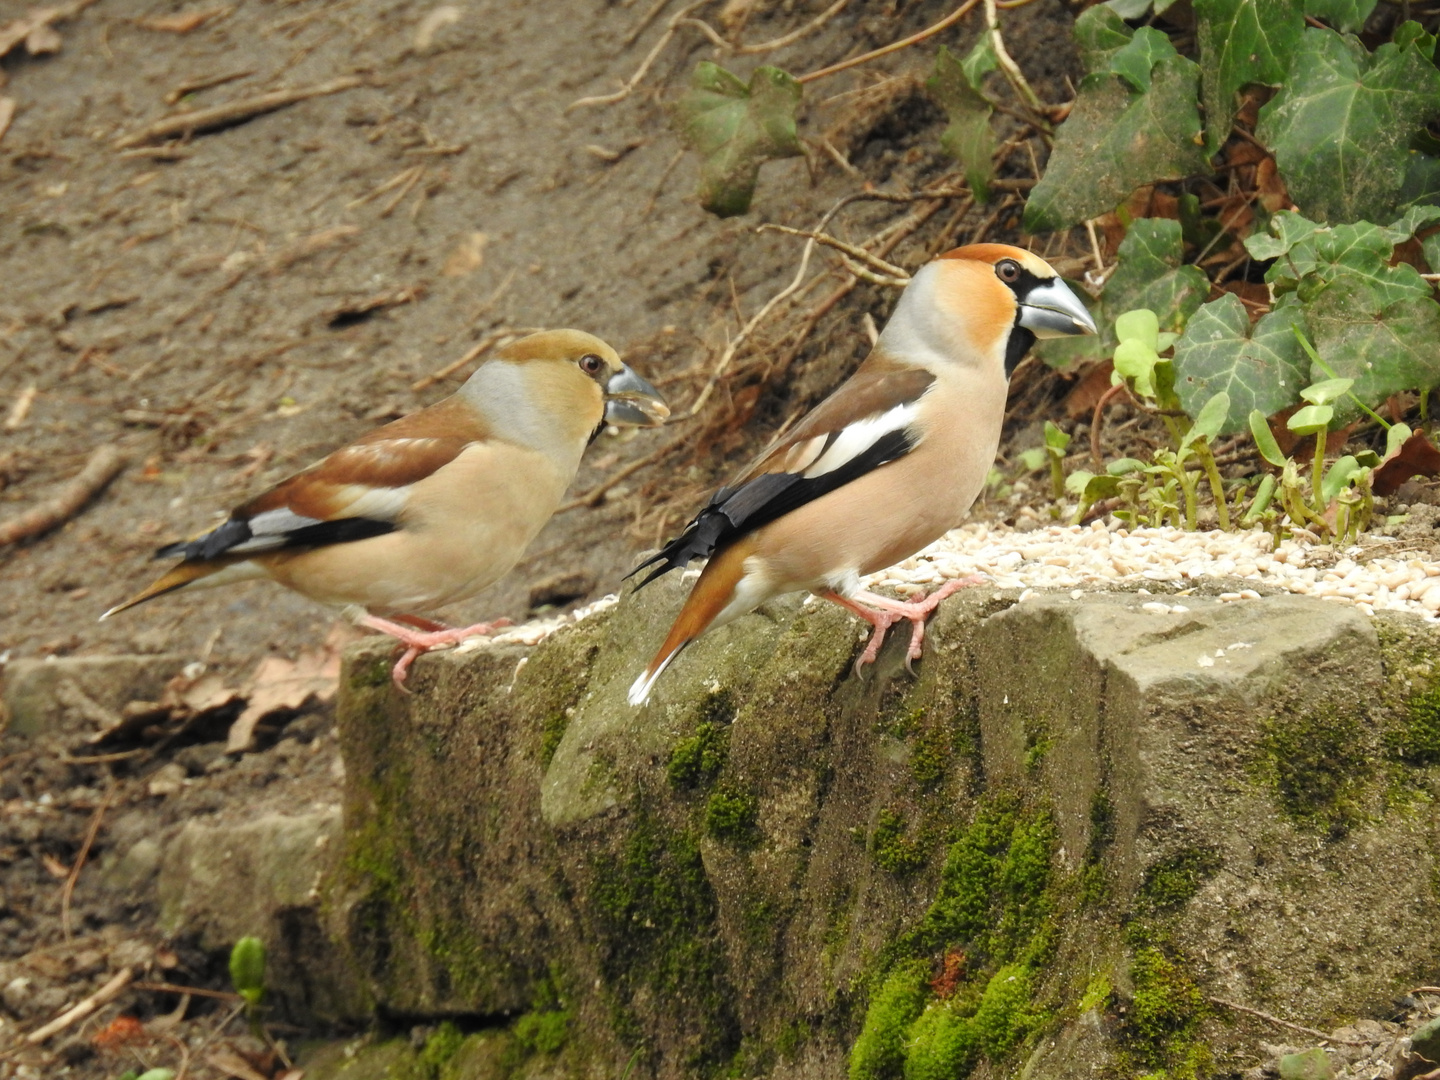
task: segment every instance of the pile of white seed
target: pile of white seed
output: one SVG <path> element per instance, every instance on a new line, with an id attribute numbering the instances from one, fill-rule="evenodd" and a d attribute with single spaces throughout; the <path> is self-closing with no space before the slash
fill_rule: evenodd
<path id="1" fill-rule="evenodd" d="M 972 523 L 955 530 L 914 557 L 866 579 L 865 586 L 920 594 L 949 579 L 979 574 L 999 589 L 1100 589 L 1119 583 L 1165 583 L 1165 593 L 1209 577 L 1234 580 L 1353 605 L 1372 617 L 1378 611 L 1410 611 L 1435 621 L 1440 610 L 1440 562 L 1404 557 L 1394 541 L 1382 538 L 1342 550 L 1289 538 L 1276 545 L 1266 532 L 1187 532 L 1173 527 L 1126 529 L 1122 523 L 1096 521 L 1087 527 L 1056 525 L 1024 533 L 996 523 Z M 1254 599 L 1261 595 L 1250 587 L 1219 594 L 1226 601 Z"/>
<path id="2" fill-rule="evenodd" d="M 1204 578 L 1227 579 L 1353 605 L 1371 617 L 1378 611 L 1407 611 L 1440 622 L 1440 563 L 1396 552 L 1397 542 L 1383 537 L 1367 538 L 1363 545 L 1340 549 L 1291 538 L 1276 545 L 1272 536 L 1262 531 L 1190 532 L 1171 527 L 1127 529 L 1119 521 L 1097 521 L 1087 526 L 1051 526 L 1023 532 L 1002 524 L 974 523 L 960 527 L 913 557 L 863 580 L 865 589 L 884 589 L 919 596 L 954 578 L 982 575 L 995 589 L 1020 590 L 1022 602 L 1036 589 L 1071 589 L 1073 598 L 1120 584 L 1158 583 L 1165 594 L 1182 593 Z M 487 638 L 470 639 L 459 647 L 462 652 L 488 644 L 538 644 L 557 630 L 615 605 L 619 598 L 613 593 L 576 610 L 505 629 Z M 1261 594 L 1252 587 L 1218 593 L 1220 601 L 1257 600 Z M 692 581 L 699 570 L 684 572 Z"/>

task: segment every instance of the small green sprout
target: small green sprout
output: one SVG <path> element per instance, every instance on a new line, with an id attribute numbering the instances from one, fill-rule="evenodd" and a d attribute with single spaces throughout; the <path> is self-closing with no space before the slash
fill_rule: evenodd
<path id="1" fill-rule="evenodd" d="M 1052 495 L 1055 502 L 1060 502 L 1064 496 L 1066 483 L 1063 466 L 1066 450 L 1072 437 L 1048 419 L 1044 424 L 1045 453 L 1049 461 L 1052 484 Z"/>
<path id="2" fill-rule="evenodd" d="M 257 1008 L 263 999 L 265 991 L 264 981 L 266 962 L 266 950 L 260 938 L 248 936 L 239 940 L 232 949 L 229 961 L 230 974 L 235 990 L 245 1001 L 249 1008 Z"/>

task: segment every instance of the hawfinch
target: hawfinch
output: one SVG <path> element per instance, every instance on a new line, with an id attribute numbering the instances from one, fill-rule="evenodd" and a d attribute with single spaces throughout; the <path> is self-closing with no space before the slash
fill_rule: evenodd
<path id="1" fill-rule="evenodd" d="M 606 342 L 577 330 L 536 333 L 511 344 L 481 366 L 452 396 L 363 436 L 232 511 L 225 523 L 193 539 L 159 548 L 155 558 L 182 557 L 182 562 L 134 597 L 108 610 L 101 619 L 173 590 L 267 577 L 323 603 L 354 606 L 358 623 L 394 636 L 407 647 L 392 673 L 398 686 L 418 653 L 489 631 L 504 622 L 453 629 L 415 615 L 471 598 L 509 572 L 555 511 L 578 469 L 583 452 L 606 423 L 654 427 L 670 413 L 656 389 L 633 372 Z"/>
<path id="2" fill-rule="evenodd" d="M 804 589 L 846 608 L 876 628 L 856 668 L 874 659 L 888 626 L 903 618 L 913 623 L 909 660 L 920 656 L 926 617 L 946 595 L 978 579 L 951 581 L 922 601 L 908 604 L 860 590 L 860 578 L 907 558 L 958 525 L 982 489 L 998 448 L 1010 374 L 1037 338 L 1097 332 L 1087 310 L 1048 264 L 1027 251 L 1006 245 L 980 244 L 954 249 L 917 271 L 871 352 L 855 373 L 708 503 L 679 536 L 631 573 L 660 562 L 641 585 L 698 557 L 709 559 L 658 653 L 628 691 L 631 705 L 643 703 L 660 674 L 690 642 L 780 594 Z"/>

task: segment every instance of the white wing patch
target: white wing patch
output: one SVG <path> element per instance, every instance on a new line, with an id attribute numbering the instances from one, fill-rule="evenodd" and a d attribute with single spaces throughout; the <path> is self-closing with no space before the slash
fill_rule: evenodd
<path id="1" fill-rule="evenodd" d="M 345 517 L 362 517 L 384 521 L 396 521 L 406 505 L 411 486 L 395 487 L 371 487 L 364 485 L 350 485 L 336 493 L 341 500 L 347 499 Z"/>
<path id="2" fill-rule="evenodd" d="M 881 437 L 909 426 L 914 420 L 918 411 L 918 402 L 909 402 L 894 407 L 884 413 L 869 417 L 851 424 L 841 430 L 829 448 L 803 472 L 805 479 L 812 479 L 835 470 L 871 448 Z"/>
<path id="3" fill-rule="evenodd" d="M 291 533 L 306 526 L 317 524 L 317 519 L 299 515 L 286 508 L 278 508 L 256 515 L 247 522 L 252 534 L 251 538 L 229 548 L 229 552 L 239 553 L 265 551 L 283 546 Z"/>
<path id="4" fill-rule="evenodd" d="M 285 506 L 260 513 L 247 521 L 252 534 L 251 538 L 228 549 L 229 553 L 259 552 L 283 547 L 295 532 L 304 528 L 322 523 L 320 519 L 298 514 Z M 362 485 L 353 485 L 336 493 L 341 501 L 351 495 L 342 518 L 365 518 L 382 521 L 395 521 L 405 505 L 409 488 L 372 488 Z"/>

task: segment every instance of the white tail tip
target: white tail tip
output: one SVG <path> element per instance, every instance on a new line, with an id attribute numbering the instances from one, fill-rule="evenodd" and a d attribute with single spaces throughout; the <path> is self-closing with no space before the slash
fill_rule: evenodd
<path id="1" fill-rule="evenodd" d="M 630 706 L 641 706 L 646 700 L 655 682 L 670 664 L 690 642 L 685 642 L 672 651 L 656 668 L 653 673 L 642 672 L 629 689 L 627 697 Z"/>

